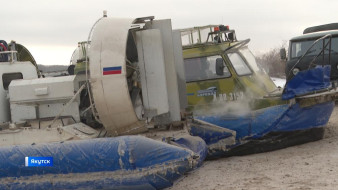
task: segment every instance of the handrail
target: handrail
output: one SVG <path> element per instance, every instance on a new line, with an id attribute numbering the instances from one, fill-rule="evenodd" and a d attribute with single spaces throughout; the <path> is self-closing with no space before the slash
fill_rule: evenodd
<path id="1" fill-rule="evenodd" d="M 0 54 L 4 54 L 17 53 L 17 51 L 0 51 Z"/>
<path id="2" fill-rule="evenodd" d="M 316 60 L 319 55 L 323 53 L 323 64 L 324 66 L 324 62 L 325 48 L 326 48 L 328 44 L 330 44 L 329 49 L 329 63 L 330 65 L 331 53 L 331 43 L 332 35 L 330 34 L 328 34 L 318 39 L 312 43 L 312 44 L 302 56 L 302 57 L 299 58 L 295 65 L 291 68 L 287 77 L 288 78 L 292 72 L 293 70 L 300 62 L 309 52 L 321 39 L 323 42 L 323 47 L 322 51 L 320 51 L 318 55 L 311 61 L 311 63 L 315 60 Z M 323 40 L 327 38 L 331 39 L 325 44 L 325 40 Z M 310 64 L 308 69 L 310 68 L 311 64 Z"/>
<path id="3" fill-rule="evenodd" d="M 250 41 L 249 37 L 248 39 L 241 41 L 238 43 L 231 46 L 230 45 L 229 43 L 229 47 L 227 47 L 224 51 L 224 53 L 231 49 L 236 47 L 239 48 L 240 48 L 245 45 L 249 43 Z M 240 47 L 237 47 L 238 46 Z"/>
<path id="4" fill-rule="evenodd" d="M 309 69 L 312 63 L 318 58 L 321 53 L 323 54 L 323 61 L 322 66 L 324 66 L 324 59 L 325 51 L 324 51 L 327 47 L 328 44 L 330 44 L 329 49 L 329 55 L 328 53 L 329 57 L 329 64 L 330 66 L 331 58 L 331 44 L 332 36 L 330 36 L 329 40 L 324 46 L 325 40 L 323 40 L 323 46 L 322 50 L 311 62 L 311 63 L 308 68 Z"/>
<path id="5" fill-rule="evenodd" d="M 230 42 L 230 38 L 229 40 L 228 37 L 225 35 L 225 39 L 221 38 L 223 37 L 218 35 L 222 34 L 220 35 L 224 34 L 231 33 L 235 33 L 235 30 L 228 30 L 224 31 L 219 31 L 209 32 L 205 43 L 209 43 L 208 42 L 211 35 L 211 39 L 213 40 L 214 35 L 217 36 L 219 36 L 219 38 L 221 41 L 222 42 Z M 200 34 L 200 30 L 198 30 L 199 34 L 199 38 L 201 39 Z M 235 41 L 237 41 L 237 39 L 232 40 Z"/>
<path id="6" fill-rule="evenodd" d="M 17 51 L 1 51 L 0 54 L 10 54 L 11 59 L 7 61 L 12 63 L 17 60 L 12 59 L 14 58 L 14 53 L 17 53 Z"/>

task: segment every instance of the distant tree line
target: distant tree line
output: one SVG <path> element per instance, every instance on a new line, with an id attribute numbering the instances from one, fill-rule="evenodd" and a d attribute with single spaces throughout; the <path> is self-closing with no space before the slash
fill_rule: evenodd
<path id="1" fill-rule="evenodd" d="M 58 72 L 67 71 L 68 65 L 44 65 L 38 64 L 38 66 L 39 70 L 43 72 L 43 73 Z"/>
<path id="2" fill-rule="evenodd" d="M 262 68 L 272 77 L 285 78 L 285 70 L 286 62 L 285 60 L 281 60 L 280 55 L 280 49 L 283 48 L 287 49 L 286 44 L 285 42 L 284 44 L 279 47 L 276 47 L 271 49 L 267 52 L 263 54 L 256 56 L 257 62 L 261 68 Z"/>

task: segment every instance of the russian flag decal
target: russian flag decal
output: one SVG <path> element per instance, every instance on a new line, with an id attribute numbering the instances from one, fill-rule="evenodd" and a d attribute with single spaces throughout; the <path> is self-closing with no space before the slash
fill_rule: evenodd
<path id="1" fill-rule="evenodd" d="M 122 66 L 118 66 L 114 67 L 104 67 L 103 70 L 103 75 L 108 75 L 117 74 L 121 74 Z"/>

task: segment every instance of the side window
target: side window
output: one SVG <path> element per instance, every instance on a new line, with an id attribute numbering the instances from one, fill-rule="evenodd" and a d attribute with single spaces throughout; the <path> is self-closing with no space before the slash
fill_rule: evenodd
<path id="1" fill-rule="evenodd" d="M 316 40 L 305 40 L 301 41 L 296 41 L 291 43 L 291 58 L 298 58 L 304 55 L 308 49 L 312 46 L 315 41 Z M 321 52 L 323 48 L 323 42 L 322 40 L 317 43 L 307 52 L 306 56 L 315 56 L 321 53 Z M 337 37 L 333 37 L 331 43 L 331 54 L 338 54 L 338 44 L 337 46 L 338 39 Z M 329 47 L 328 45 L 325 49 L 325 53 L 326 55 L 329 54 Z M 327 44 L 329 39 L 325 39 L 324 42 L 325 46 Z"/>
<path id="2" fill-rule="evenodd" d="M 331 53 L 338 54 L 338 37 L 334 37 L 336 38 L 332 38 L 331 45 Z M 328 55 L 328 51 L 327 49 L 327 53 Z"/>
<path id="3" fill-rule="evenodd" d="M 6 73 L 2 75 L 3 87 L 6 90 L 8 90 L 8 87 L 11 81 L 14 80 L 19 79 L 23 79 L 23 77 L 22 73 Z"/>
<path id="4" fill-rule="evenodd" d="M 252 73 L 250 69 L 242 58 L 238 53 L 229 53 L 228 56 L 236 72 L 239 76 L 246 75 L 248 75 Z"/>
<path id="5" fill-rule="evenodd" d="M 219 55 L 215 56 L 212 56 L 195 58 L 185 59 L 184 61 L 185 73 L 186 81 L 188 82 L 205 80 L 222 78 L 231 77 L 231 74 L 228 69 L 226 65 L 224 65 L 224 74 L 222 75 L 217 75 L 216 72 L 216 59 L 219 58 L 223 58 Z"/>

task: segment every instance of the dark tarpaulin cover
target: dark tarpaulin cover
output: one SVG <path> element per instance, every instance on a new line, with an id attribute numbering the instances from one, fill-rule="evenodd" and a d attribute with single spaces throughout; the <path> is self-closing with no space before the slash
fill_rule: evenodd
<path id="1" fill-rule="evenodd" d="M 212 158 L 221 156 L 228 151 L 227 147 L 232 148 L 247 142 L 246 140 L 260 140 L 266 135 L 272 132 L 286 132 L 304 130 L 313 128 L 322 127 L 326 125 L 333 111 L 335 105 L 334 101 L 325 102 L 306 107 L 301 107 L 298 103 L 291 105 L 283 105 L 275 106 L 253 111 L 249 114 L 238 116 L 228 115 L 210 116 L 199 116 L 198 119 L 220 127 L 236 131 L 236 135 L 237 145 L 230 147 L 224 144 L 224 148 L 220 147 L 218 150 L 214 149 L 214 151 L 209 151 L 207 158 Z M 227 137 L 227 133 L 221 133 L 217 130 L 213 130 L 212 128 L 208 127 L 204 129 L 199 125 L 192 123 L 190 134 L 199 136 L 206 141 L 208 145 L 221 140 L 220 137 Z"/>
<path id="2" fill-rule="evenodd" d="M 284 91 L 282 95 L 282 99 L 285 100 L 291 99 L 297 96 L 308 94 L 317 91 L 330 87 L 330 75 L 331 67 L 330 65 L 327 65 L 323 66 L 318 66 L 313 69 L 308 70 L 304 71 L 301 71 L 296 75 L 289 81 L 287 83 L 284 89 Z"/>

